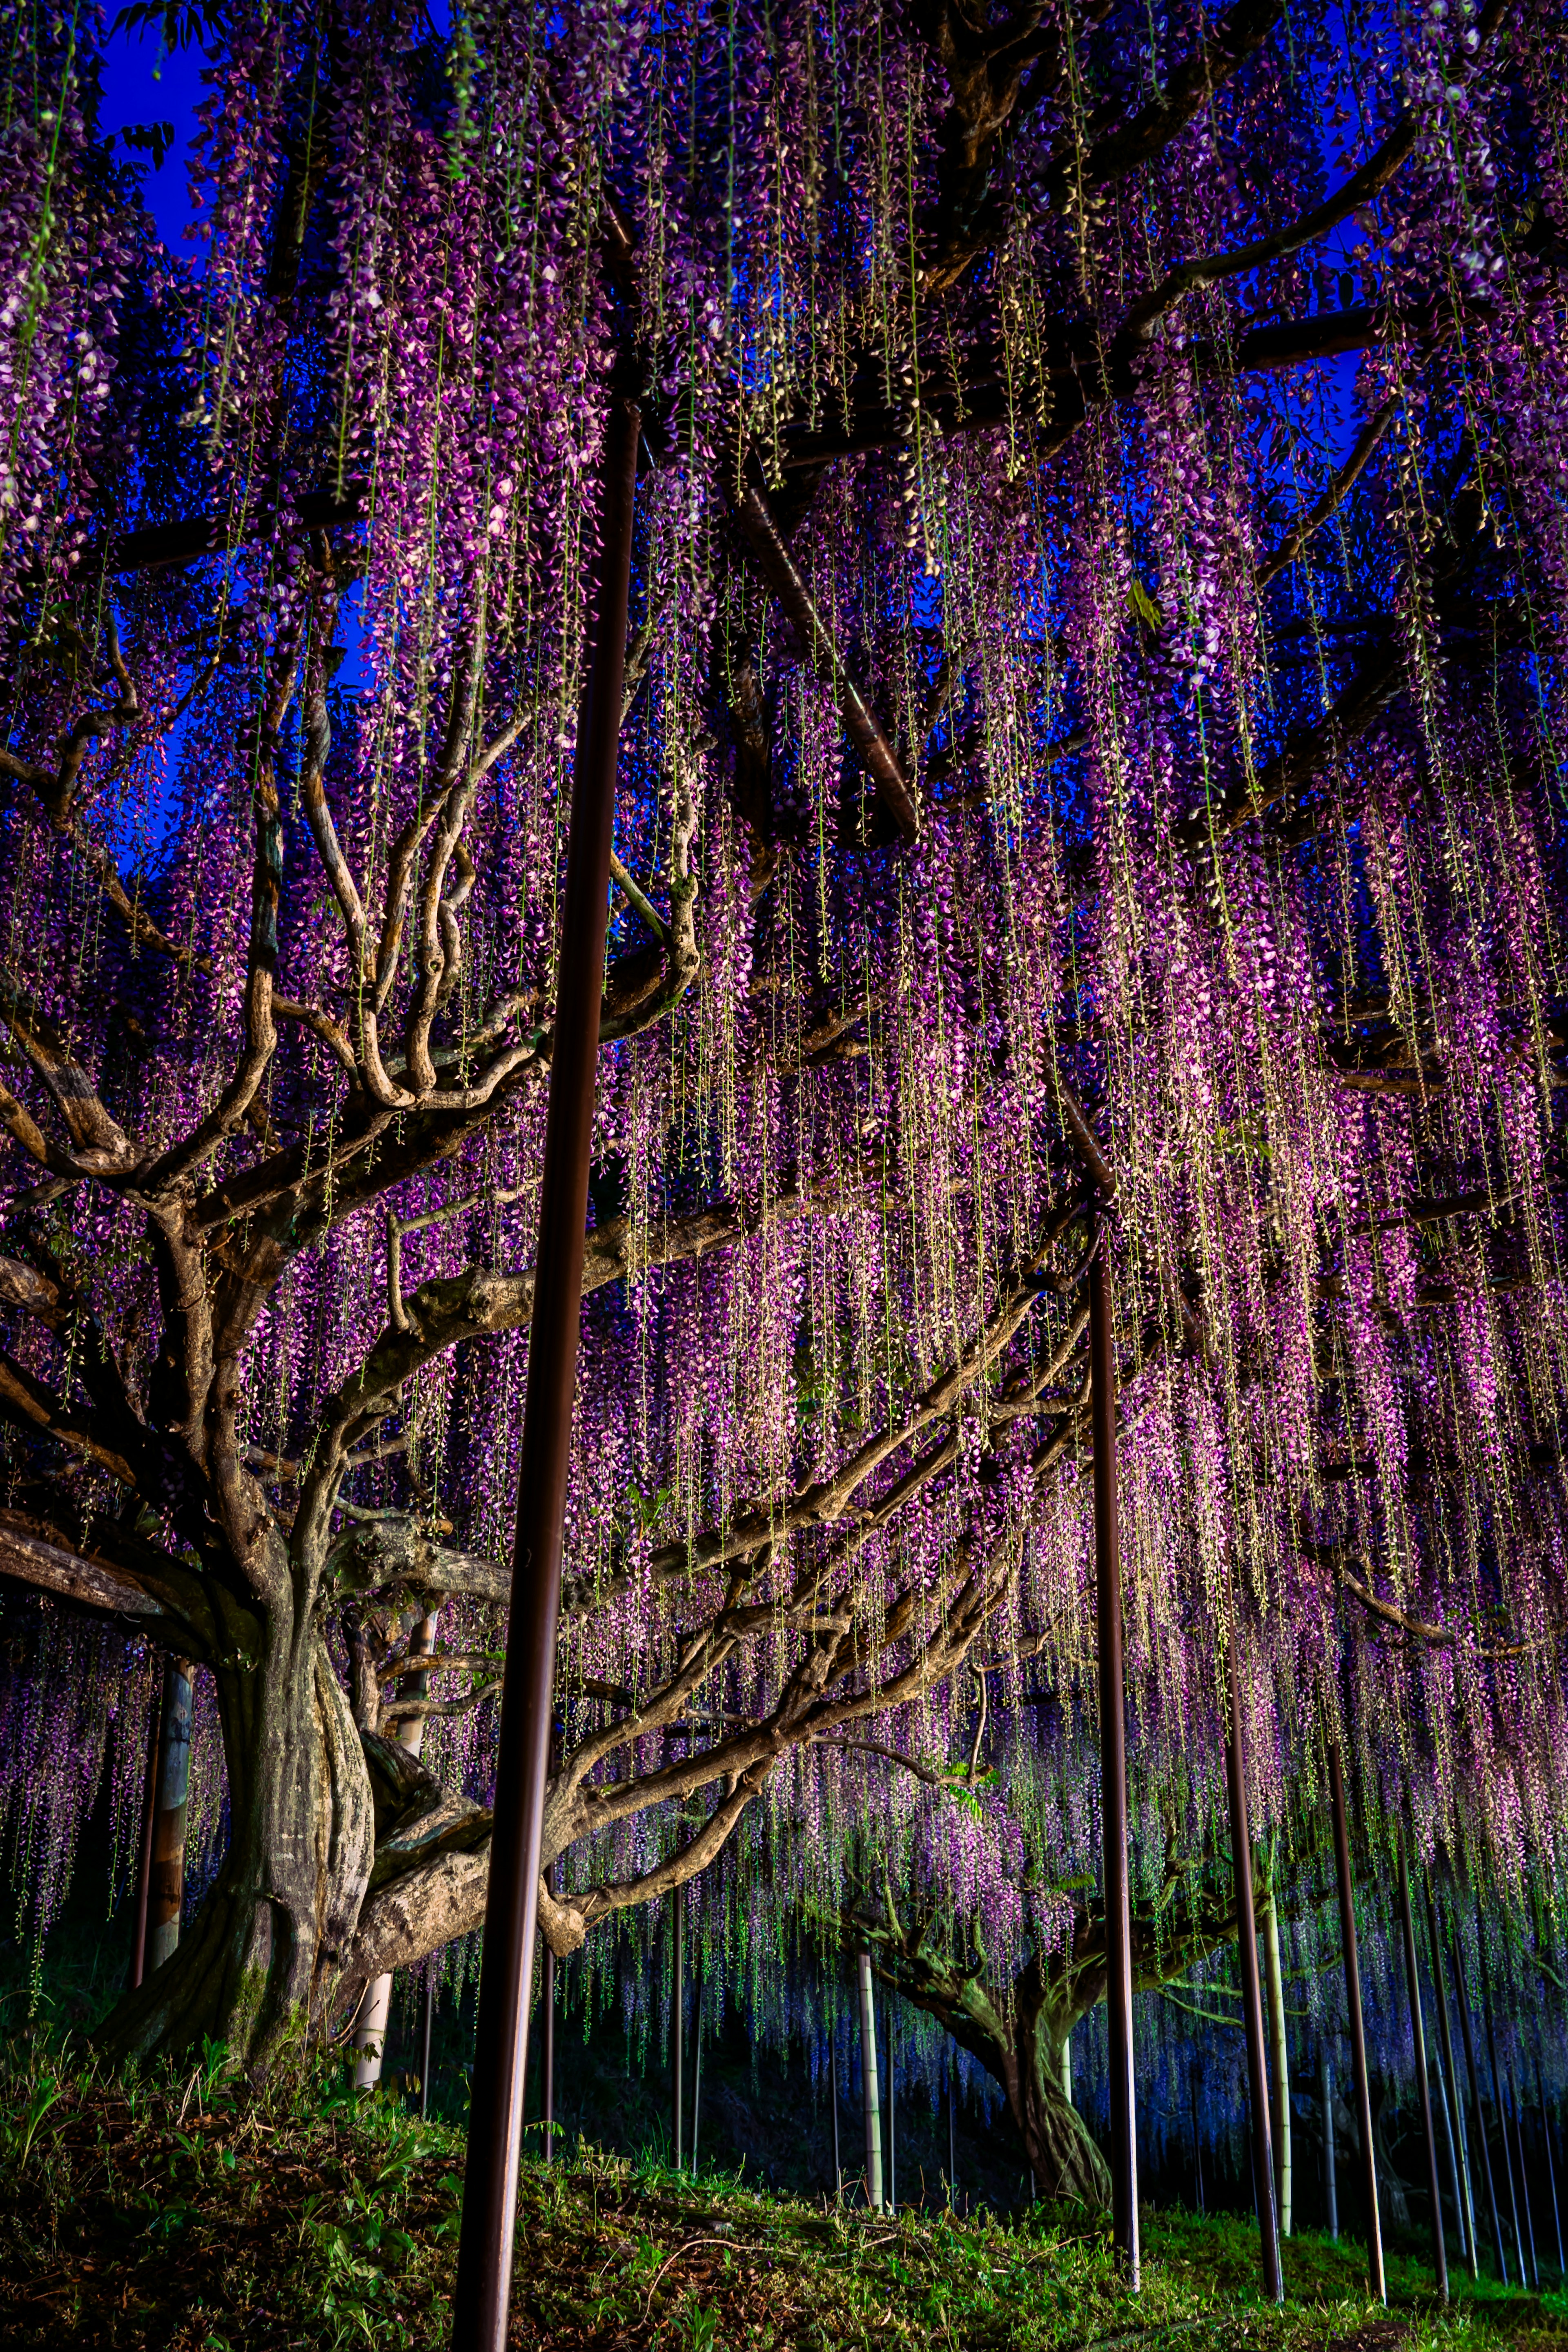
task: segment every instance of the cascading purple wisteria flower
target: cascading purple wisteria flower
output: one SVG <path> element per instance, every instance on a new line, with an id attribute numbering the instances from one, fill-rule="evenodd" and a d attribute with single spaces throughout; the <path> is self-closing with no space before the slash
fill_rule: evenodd
<path id="1" fill-rule="evenodd" d="M 280 1867 L 241 1726 L 310 1759 L 327 1814 L 365 1849 L 327 1898 L 307 1892 L 278 2001 L 331 2005 L 327 1978 L 471 1949 L 491 1790 L 570 799 L 600 541 L 606 419 L 639 403 L 639 473 L 547 1844 L 556 1866 L 548 1925 L 591 2007 L 679 1899 L 719 1982 L 756 1989 L 804 1936 L 881 1937 L 893 1979 L 916 1984 L 877 1908 L 931 1915 L 943 1968 L 982 1964 L 999 2015 L 1037 1960 L 1068 2032 L 1100 1826 L 1083 1278 L 1106 1251 L 1116 1317 L 1139 1901 L 1175 1875 L 1194 2000 L 1221 1963 L 1203 1942 L 1222 1769 L 1226 1646 L 1242 1661 L 1256 1833 L 1315 1870 L 1331 1728 L 1352 1762 L 1373 1875 L 1402 1819 L 1424 1855 L 1542 1901 L 1567 1866 L 1562 1423 L 1562 126 L 1560 15 L 1444 1 L 1413 14 L 1247 16 L 1234 53 L 1196 6 L 1050 6 L 1016 54 L 947 7 L 458 9 L 440 37 L 384 0 L 216 15 L 185 252 L 166 254 L 92 104 L 91 26 L 8 65 L 0 236 L 9 666 L 0 831 L 0 1016 L 6 1036 L 0 1564 L 59 1557 L 150 1580 L 198 1661 L 228 1748 L 196 1764 L 202 1817 L 229 1822 L 193 1935 L 238 1967 L 256 1886 Z M 416 1874 L 372 1879 L 378 1738 L 423 1722 L 424 1758 L 466 1805 L 438 1898 Z M 174 1992 L 133 2011 L 138 2047 L 179 2039 Z M 410 1629 L 438 1603 L 441 1652 L 426 1689 Z M 1397 149 L 1376 192 L 1340 202 L 1349 173 Z M 1091 1197 L 1085 1131 L 1116 1180 L 1114 1209 Z"/>

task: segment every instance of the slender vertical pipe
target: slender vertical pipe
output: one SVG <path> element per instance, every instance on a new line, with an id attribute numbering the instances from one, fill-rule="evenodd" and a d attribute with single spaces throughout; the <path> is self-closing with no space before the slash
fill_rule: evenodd
<path id="1" fill-rule="evenodd" d="M 892 2019 L 890 2004 L 884 2002 L 883 2013 L 886 2077 L 887 2189 L 886 2210 L 897 2213 L 896 2161 L 896 2068 Z"/>
<path id="2" fill-rule="evenodd" d="M 145 1971 L 149 1976 L 178 1948 L 184 1897 L 192 1706 L 191 1666 L 187 1660 L 170 1658 L 165 1664 L 158 1766 L 158 1780 L 152 1843 Z"/>
<path id="3" fill-rule="evenodd" d="M 1202 2216 L 1205 2210 L 1199 2110 L 1198 2071 L 1195 2065 L 1189 2068 L 1189 2093 L 1194 2145 L 1196 2210 Z"/>
<path id="4" fill-rule="evenodd" d="M 1426 2161 L 1427 2189 L 1430 2203 L 1433 2263 L 1440 2298 L 1447 2304 L 1449 2292 L 1436 2134 L 1431 2104 L 1415 1933 L 1410 1897 L 1407 1859 L 1403 1840 L 1400 1844 L 1397 1869 L 1397 1889 L 1405 1969 L 1407 2000 L 1412 2033 L 1416 2089 Z"/>
<path id="5" fill-rule="evenodd" d="M 1501 2284 L 1508 2284 L 1509 2270 L 1500 2215 L 1481 2094 L 1469 1996 L 1466 1978 L 1462 1943 L 1456 1925 L 1452 1940 L 1457 1990 L 1473 2116 L 1476 2146 L 1479 2156 L 1492 2236 Z"/>
<path id="6" fill-rule="evenodd" d="M 1089 1270 L 1091 1403 L 1101 1761 L 1103 1885 L 1107 1928 L 1109 2064 L 1113 2240 L 1131 2291 L 1139 2291 L 1141 2277 L 1133 2060 L 1121 1587 L 1117 1479 L 1115 1360 L 1106 1254 L 1108 1237 L 1102 1226 Z"/>
<path id="7" fill-rule="evenodd" d="M 1479 2268 L 1474 2203 L 1465 2137 L 1463 2105 L 1454 2055 L 1447 1987 L 1434 1901 L 1429 1876 L 1425 1885 L 1425 1908 L 1446 2083 L 1451 2096 L 1457 2173 L 1457 2199 L 1458 2205 L 1463 2252 L 1472 2280 L 1479 2277 Z"/>
<path id="8" fill-rule="evenodd" d="M 882 2162 L 875 2007 L 869 1952 L 862 1948 L 858 1957 L 862 2065 L 862 2094 L 868 2206 L 879 2212 L 883 2206 Z"/>
<path id="9" fill-rule="evenodd" d="M 1542 2139 L 1545 2154 L 1557 2251 L 1557 2263 L 1560 2280 L 1564 2276 L 1563 2243 L 1552 2138 L 1551 2120 L 1547 2104 L 1539 2056 L 1536 2063 L 1537 2098 L 1542 2120 Z"/>
<path id="10" fill-rule="evenodd" d="M 1331 1736 L 1326 1746 L 1335 1845 L 1343 1959 L 1352 2065 L 1352 2080 L 1367 2215 L 1367 2246 L 1371 2293 L 1384 2305 L 1387 2301 L 1379 2207 L 1352 1885 L 1350 1867 L 1348 1829 L 1342 1768 L 1337 1741 Z"/>
<path id="11" fill-rule="evenodd" d="M 563 1522 L 579 1328 L 588 1178 L 595 1097 L 640 414 L 634 402 L 613 399 L 603 453 L 600 561 L 576 748 L 537 1244 L 535 1300 L 530 1336 L 510 1626 L 505 1665 L 462 2222 L 452 2315 L 452 2340 L 458 2352 L 505 2352 L 552 1711 Z"/>
<path id="12" fill-rule="evenodd" d="M 555 2066 L 556 1955 L 546 1944 L 542 1970 L 542 1997 L 543 2011 L 542 2074 L 543 2162 L 547 2168 L 553 2162 Z M 553 1717 L 548 1765 L 552 1774 L 557 1769 L 559 1752 L 557 1727 Z M 542 1873 L 543 1888 L 553 1901 L 556 1892 L 554 1864 L 549 1864 Z"/>
<path id="13" fill-rule="evenodd" d="M 1498 2058 L 1489 1967 L 1487 1957 L 1483 1926 L 1478 1913 L 1478 1937 L 1480 1958 L 1484 2020 L 1494 2103 L 1498 2116 L 1512 2238 L 1521 2287 L 1528 2282 L 1518 2196 L 1515 2184 L 1512 2151 L 1510 2145 L 1503 2082 Z"/>
<path id="14" fill-rule="evenodd" d="M 956 2139 L 957 2068 L 956 2053 L 950 2059 L 948 2095 L 949 2150 L 948 2186 L 948 2199 L 950 2209 L 955 2205 L 956 2185 Z"/>
<path id="15" fill-rule="evenodd" d="M 694 2029 L 695 2042 L 691 2126 L 690 2168 L 693 2178 L 697 2176 L 700 2101 L 702 2053 L 703 2045 L 700 1981 L 695 2008 Z"/>
<path id="16" fill-rule="evenodd" d="M 1060 2086 L 1064 2099 L 1069 2105 L 1073 2104 L 1073 2070 L 1071 2035 L 1070 2029 L 1063 2033 L 1060 2050 Z"/>
<path id="17" fill-rule="evenodd" d="M 842 2198 L 842 2167 L 839 2131 L 839 2107 L 837 2080 L 836 2037 L 829 2036 L 829 2081 L 832 2123 L 833 2162 L 836 2202 Z"/>
<path id="18" fill-rule="evenodd" d="M 422 2122 L 428 2119 L 430 2077 L 435 1997 L 435 1958 L 433 1955 L 426 1965 L 423 1998 L 422 2041 L 420 2080 L 420 2117 Z"/>
<path id="19" fill-rule="evenodd" d="M 543 2160 L 547 2167 L 553 2161 L 556 1976 L 556 1957 L 547 1944 L 543 1958 L 542 1995 L 543 2007 L 542 2074 Z M 547 1873 L 546 1883 L 553 1894 Z"/>
<path id="20" fill-rule="evenodd" d="M 673 1898 L 675 1906 L 673 1927 L 673 1988 L 671 2022 L 671 2065 L 673 2105 L 672 2122 L 673 2164 L 678 2172 L 683 2168 L 683 2122 L 684 2102 L 683 2064 L 684 2013 L 684 1902 L 681 1890 L 677 1889 Z"/>
<path id="21" fill-rule="evenodd" d="M 162 1738 L 163 1687 L 161 1679 L 157 1704 L 153 1710 L 150 1725 L 143 1808 L 128 1982 L 131 1989 L 138 1988 L 144 1979 L 153 1831 L 158 1780 L 158 1764 Z"/>
<path id="22" fill-rule="evenodd" d="M 1228 1699 L 1226 1761 L 1238 1937 L 1238 1956 L 1250 2106 L 1253 2188 L 1259 2227 L 1262 2277 L 1265 2296 L 1278 2305 L 1285 2297 L 1275 2202 L 1267 2061 L 1253 1885 L 1250 1829 L 1242 1732 L 1237 1624 L 1227 1570 L 1226 1664 Z"/>
<path id="23" fill-rule="evenodd" d="M 1325 2048 L 1319 2055 L 1319 2096 L 1323 2123 L 1324 2184 L 1329 2235 L 1336 2241 L 1339 2236 L 1339 2223 L 1337 2189 L 1337 2168 L 1334 2122 L 1332 2066 Z"/>
<path id="24" fill-rule="evenodd" d="M 1436 2074 L 1438 2095 L 1435 2119 L 1440 2126 L 1443 2150 L 1447 2158 L 1447 2179 L 1454 2209 L 1459 2242 L 1460 2258 L 1468 2263 L 1468 2237 L 1459 2169 L 1456 2119 L 1448 2074 L 1440 2053 L 1432 2053 L 1431 2064 Z"/>
<path id="25" fill-rule="evenodd" d="M 1521 2203 L 1525 2233 L 1524 2249 L 1528 2261 L 1531 2284 L 1539 2294 L 1541 2282 L 1536 2251 L 1532 2210 L 1529 2192 L 1522 2135 L 1522 2105 L 1510 2068 L 1508 2078 L 1508 2096 L 1512 2114 L 1514 2144 L 1518 2165 Z"/>

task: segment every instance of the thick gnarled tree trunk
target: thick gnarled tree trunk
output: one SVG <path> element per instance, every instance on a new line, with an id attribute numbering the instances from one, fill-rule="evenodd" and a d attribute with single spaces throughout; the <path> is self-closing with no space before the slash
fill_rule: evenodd
<path id="1" fill-rule="evenodd" d="M 1043 2019 L 1020 2017 L 1016 2024 L 1011 2053 L 1004 2060 L 1004 2083 L 1010 2113 L 1024 2142 L 1038 2198 L 1077 2202 L 1098 2213 L 1110 2209 L 1112 2183 L 1106 2160 L 1082 2118 L 1061 2087 L 1060 2053 L 1061 2033 L 1048 2030 Z"/>
<path id="2" fill-rule="evenodd" d="M 904 1923 L 889 1894 L 879 1911 L 858 1906 L 840 1924 L 845 1943 L 868 1948 L 883 1981 L 940 2021 L 999 2083 L 1028 2157 L 1037 2198 L 1077 2202 L 1095 2213 L 1109 2212 L 1112 2190 L 1109 2166 L 1062 2085 L 1064 2042 L 1074 2026 L 1105 1998 L 1108 1979 L 1104 1916 L 1098 1903 L 1079 1910 L 1070 1937 L 1061 1948 L 1036 1953 L 1009 1981 L 995 1982 L 984 1954 L 971 1954 L 951 1940 L 952 1921 L 941 1922 L 933 1911 Z M 1133 1989 L 1145 1991 L 1180 1979 L 1198 1960 L 1236 1937 L 1235 1896 L 1222 1872 L 1209 1887 L 1202 1864 L 1172 1874 L 1165 1897 L 1145 1911 L 1135 1911 L 1131 1923 Z M 1172 1916 L 1172 1897 L 1184 1877 L 1194 1876 L 1178 1920 Z"/>
<path id="3" fill-rule="evenodd" d="M 375 1831 L 372 1780 L 363 1744 L 317 1625 L 267 1626 L 254 1664 L 222 1663 L 214 1667 L 228 1773 L 231 1831 L 222 1867 L 188 1932 L 170 1958 L 118 2004 L 99 2038 L 112 2054 L 145 2056 L 190 2049 L 208 2035 L 246 2068 L 263 2066 L 293 2034 L 311 2032 L 324 2013 L 369 1882 Z"/>

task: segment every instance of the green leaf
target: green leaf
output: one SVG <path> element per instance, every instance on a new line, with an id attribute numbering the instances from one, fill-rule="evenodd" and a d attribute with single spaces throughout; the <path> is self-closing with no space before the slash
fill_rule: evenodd
<path id="1" fill-rule="evenodd" d="M 1159 608 L 1151 598 L 1139 575 L 1134 572 L 1132 575 L 1128 598 L 1129 607 L 1134 616 L 1152 632 L 1158 632 L 1163 626 L 1163 617 Z"/>

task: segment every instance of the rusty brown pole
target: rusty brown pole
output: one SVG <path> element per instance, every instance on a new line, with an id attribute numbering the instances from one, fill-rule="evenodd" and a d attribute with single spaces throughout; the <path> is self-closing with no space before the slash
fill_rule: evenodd
<path id="1" fill-rule="evenodd" d="M 1406 1854 L 1401 1840 L 1398 1861 L 1397 1885 L 1417 2095 L 1423 2129 L 1430 2203 L 1433 2262 L 1439 2294 L 1445 2305 L 1450 2297 L 1441 2203 L 1436 2143 L 1431 2102 Z"/>
<path id="2" fill-rule="evenodd" d="M 552 1691 L 604 966 L 640 415 L 637 404 L 618 394 L 611 403 L 602 462 L 601 549 L 576 744 L 525 1402 L 509 1633 L 503 1679 L 492 1836 L 466 2172 L 451 2336 L 458 2352 L 504 2352 L 508 2322 Z"/>
<path id="3" fill-rule="evenodd" d="M 1091 1400 L 1102 1802 L 1103 1889 L 1106 1913 L 1113 2242 L 1131 2291 L 1140 2290 L 1141 2275 L 1132 2031 L 1122 1610 L 1117 1478 L 1115 1357 L 1106 1263 L 1106 1233 L 1102 1224 L 1089 1268 Z"/>
<path id="4" fill-rule="evenodd" d="M 1328 1764 L 1337 1869 L 1342 1948 L 1352 2065 L 1352 2079 L 1368 2221 L 1367 2241 L 1370 2287 L 1376 2298 L 1386 2305 L 1387 2294 L 1381 2231 L 1353 1896 L 1349 1858 L 1348 1830 L 1342 1768 L 1337 1743 L 1331 1735 L 1327 1746 Z"/>
<path id="5" fill-rule="evenodd" d="M 1228 1566 L 1226 1570 L 1227 1634 L 1226 1661 L 1228 1703 L 1226 1760 L 1238 1937 L 1238 1957 L 1247 2067 L 1254 2188 L 1260 2231 L 1261 2266 L 1265 2296 L 1278 2305 L 1285 2300 L 1275 2190 L 1268 2082 L 1252 1875 L 1250 1825 L 1241 1715 L 1237 1622 Z"/>

